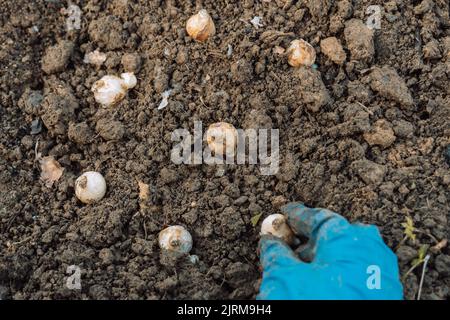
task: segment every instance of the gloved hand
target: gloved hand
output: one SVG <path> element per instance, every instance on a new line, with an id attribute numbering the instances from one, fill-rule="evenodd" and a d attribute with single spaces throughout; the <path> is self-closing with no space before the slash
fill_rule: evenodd
<path id="1" fill-rule="evenodd" d="M 359 224 L 350 224 L 344 217 L 325 209 L 316 209 L 308 208 L 300 203 L 290 203 L 282 208 L 283 213 L 287 215 L 288 223 L 296 234 L 308 237 L 309 241 L 306 245 L 298 254 L 294 253 L 290 247 L 281 240 L 272 236 L 262 236 L 259 244 L 260 258 L 263 271 L 263 276 L 258 299 L 358 299 L 402 299 L 403 291 L 399 276 L 397 257 L 385 244 L 375 226 Z"/>

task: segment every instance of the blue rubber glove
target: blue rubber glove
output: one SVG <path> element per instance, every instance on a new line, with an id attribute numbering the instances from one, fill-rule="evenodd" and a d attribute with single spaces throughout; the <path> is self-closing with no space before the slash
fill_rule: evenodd
<path id="1" fill-rule="evenodd" d="M 309 241 L 297 254 L 283 241 L 271 236 L 263 236 L 259 242 L 260 258 L 263 270 L 263 276 L 258 299 L 297 299 L 301 300 L 314 299 L 364 300 L 369 299 L 402 299 L 403 291 L 399 275 L 397 256 L 385 245 L 376 226 L 357 224 L 350 224 L 344 217 L 325 209 L 311 209 L 300 203 L 290 203 L 282 208 L 283 213 L 287 215 L 288 223 L 296 234 L 308 237 Z"/>

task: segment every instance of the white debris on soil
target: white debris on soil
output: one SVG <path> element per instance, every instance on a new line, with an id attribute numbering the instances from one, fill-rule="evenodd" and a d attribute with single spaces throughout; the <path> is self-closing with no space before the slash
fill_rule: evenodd
<path id="1" fill-rule="evenodd" d="M 229 59 L 231 57 L 233 52 L 233 48 L 231 44 L 228 44 L 227 54 L 226 54 Z"/>
<path id="2" fill-rule="evenodd" d="M 163 53 L 166 58 L 169 58 L 171 54 L 170 49 L 166 47 L 165 49 L 164 47 Z"/>
<path id="3" fill-rule="evenodd" d="M 68 15 L 68 17 L 66 20 L 66 27 L 68 32 L 72 31 L 73 30 L 80 30 L 81 28 L 81 16 L 82 12 L 79 6 L 72 4 L 70 5 L 69 5 L 67 9 L 62 9 L 61 11 L 64 15 Z"/>
<path id="4" fill-rule="evenodd" d="M 107 57 L 106 54 L 101 52 L 97 50 L 95 50 L 95 51 L 87 53 L 84 58 L 83 62 L 89 64 L 96 65 L 94 66 L 99 67 L 106 61 Z"/>
<path id="5" fill-rule="evenodd" d="M 263 27 L 262 21 L 262 17 L 258 16 L 256 16 L 249 22 L 255 27 L 253 28 L 258 29 L 259 27 Z"/>
<path id="6" fill-rule="evenodd" d="M 162 99 L 158 107 L 158 110 L 160 110 L 164 108 L 168 105 L 168 99 L 172 91 L 172 89 L 171 89 L 164 91 L 161 95 Z"/>
<path id="7" fill-rule="evenodd" d="M 31 122 L 31 129 L 30 133 L 31 135 L 35 135 L 40 133 L 42 129 L 42 124 L 39 118 L 37 118 Z"/>
<path id="8" fill-rule="evenodd" d="M 199 257 L 196 255 L 190 255 L 189 258 L 188 258 L 191 264 L 195 264 L 199 263 Z"/>

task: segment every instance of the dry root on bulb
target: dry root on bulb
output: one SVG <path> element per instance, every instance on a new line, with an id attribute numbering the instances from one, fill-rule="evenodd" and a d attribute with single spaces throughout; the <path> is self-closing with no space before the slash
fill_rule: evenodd
<path id="1" fill-rule="evenodd" d="M 94 83 L 91 90 L 94 92 L 94 96 L 96 101 L 104 106 L 112 106 L 116 104 L 122 100 L 126 95 L 127 91 L 132 88 L 137 84 L 137 79 L 133 73 L 122 73 L 120 78 L 116 76 L 107 75 L 103 77 L 99 80 Z"/>
<path id="2" fill-rule="evenodd" d="M 99 172 L 89 171 L 82 174 L 75 182 L 75 193 L 78 199 L 82 202 L 88 204 L 96 202 L 102 199 L 106 192 L 106 183 L 104 178 Z"/>
<path id="3" fill-rule="evenodd" d="M 186 24 L 186 30 L 190 37 L 198 41 L 202 42 L 207 40 L 207 39 L 215 34 L 215 26 L 213 21 L 211 17 L 206 10 L 202 9 L 198 13 L 194 15 L 189 18 Z"/>
<path id="4" fill-rule="evenodd" d="M 286 52 L 287 54 L 289 64 L 294 67 L 305 66 L 310 66 L 314 64 L 316 57 L 316 53 L 314 48 L 307 42 L 301 39 L 299 40 L 293 40 L 288 48 Z"/>
<path id="5" fill-rule="evenodd" d="M 216 155 L 227 155 L 234 156 L 237 144 L 238 136 L 237 131 L 234 126 L 228 123 L 224 122 L 219 122 L 211 124 L 206 132 L 207 143 L 212 152 Z"/>
<path id="6" fill-rule="evenodd" d="M 193 243 L 191 235 L 184 227 L 176 225 L 177 226 L 170 226 L 162 230 L 159 234 L 158 240 L 160 248 L 171 251 L 174 251 L 182 253 L 189 253 L 192 248 L 192 243 Z"/>
<path id="7" fill-rule="evenodd" d="M 280 238 L 288 244 L 292 245 L 297 243 L 298 239 L 296 238 L 294 233 L 287 223 L 286 217 L 281 214 L 272 214 L 265 218 L 263 222 L 261 228 L 261 235 L 266 235 L 268 234 Z"/>

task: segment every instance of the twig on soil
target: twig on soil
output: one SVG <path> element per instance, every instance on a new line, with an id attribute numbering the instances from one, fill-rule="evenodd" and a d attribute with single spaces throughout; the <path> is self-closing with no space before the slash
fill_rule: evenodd
<path id="1" fill-rule="evenodd" d="M 421 263 L 422 265 L 423 261 L 418 261 L 417 263 L 413 264 L 411 268 L 403 275 L 402 279 L 403 281 L 406 280 L 406 279 L 412 271 L 413 272 Z"/>
<path id="2" fill-rule="evenodd" d="M 416 228 L 415 232 L 422 234 L 427 236 L 435 242 L 435 244 L 438 244 L 440 241 L 435 237 L 431 234 L 424 231 L 418 230 Z"/>
<path id="3" fill-rule="evenodd" d="M 202 97 L 200 96 L 199 98 L 204 107 L 208 108 L 207 107 L 207 106 L 204 102 Z"/>
<path id="4" fill-rule="evenodd" d="M 17 217 L 19 213 L 17 212 L 13 214 L 12 217 L 10 217 L 6 225 L 5 230 L 3 230 L 3 232 L 8 231 Z"/>
<path id="5" fill-rule="evenodd" d="M 144 218 L 143 220 L 144 234 L 144 239 L 148 240 L 147 239 L 148 237 L 147 230 L 145 220 Z"/>
<path id="6" fill-rule="evenodd" d="M 367 112 L 372 116 L 375 114 L 363 104 L 358 101 L 356 101 L 357 103 L 358 104 Z"/>
<path id="7" fill-rule="evenodd" d="M 222 287 L 226 281 L 226 280 L 224 276 L 220 285 L 220 287 Z"/>
<path id="8" fill-rule="evenodd" d="M 359 71 L 360 74 L 363 75 L 373 70 L 375 67 L 371 67 L 371 68 L 364 69 Z"/>
<path id="9" fill-rule="evenodd" d="M 239 19 L 238 20 L 248 25 L 251 24 L 242 18 L 241 18 Z"/>
<path id="10" fill-rule="evenodd" d="M 286 0 L 284 5 L 282 9 L 284 11 L 288 9 L 292 6 L 293 2 L 293 0 Z"/>
<path id="11" fill-rule="evenodd" d="M 168 212 L 166 212 L 164 216 L 164 226 L 168 226 L 168 219 L 169 221 L 168 216 Z"/>
<path id="12" fill-rule="evenodd" d="M 420 300 L 421 294 L 422 289 L 423 285 L 424 278 L 427 265 L 430 258 L 430 257 L 429 253 L 424 259 L 423 263 L 423 267 L 420 281 L 418 290 L 417 299 L 418 300 Z"/>
<path id="13" fill-rule="evenodd" d="M 34 152 L 35 156 L 35 160 L 38 160 L 38 153 L 37 149 L 38 151 L 39 141 L 39 137 L 36 142 Z"/>
<path id="14" fill-rule="evenodd" d="M 31 239 L 32 239 L 32 236 L 29 236 L 23 239 L 23 240 L 11 243 L 11 246 L 13 246 L 26 242 Z"/>
<path id="15" fill-rule="evenodd" d="M 227 57 L 219 51 L 215 50 L 209 50 L 207 53 L 210 55 L 216 56 L 221 58 L 224 59 Z"/>

